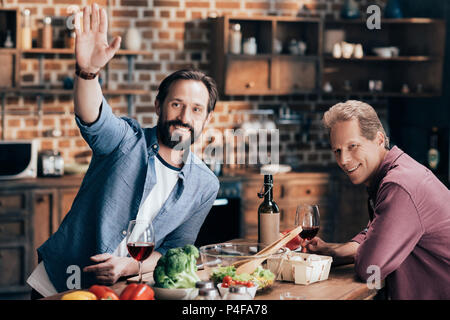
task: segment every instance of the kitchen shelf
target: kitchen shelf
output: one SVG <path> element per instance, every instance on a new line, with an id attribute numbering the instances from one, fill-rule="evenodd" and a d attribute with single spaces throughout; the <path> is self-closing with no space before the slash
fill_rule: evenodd
<path id="1" fill-rule="evenodd" d="M 5 95 L 11 94 L 11 95 L 15 94 L 26 95 L 39 95 L 43 96 L 62 95 L 73 95 L 73 89 L 53 89 L 27 88 L 21 87 L 23 88 L 0 88 L 0 94 Z M 106 89 L 102 89 L 102 93 L 105 95 L 111 95 L 109 96 L 118 95 L 143 95 L 148 94 L 148 90 L 134 89 L 120 89 L 114 90 Z"/>
<path id="2" fill-rule="evenodd" d="M 20 51 L 21 53 L 28 54 L 74 54 L 74 49 L 64 48 L 54 48 L 50 49 L 38 48 L 31 48 L 33 49 L 21 50 Z M 150 52 L 141 50 L 120 50 L 114 55 L 146 55 L 150 54 Z"/>
<path id="3" fill-rule="evenodd" d="M 212 36 L 216 41 L 211 42 L 211 74 L 218 84 L 219 91 L 225 95 L 273 95 L 298 94 L 318 90 L 320 81 L 319 66 L 321 62 L 322 44 L 320 37 L 323 21 L 319 18 L 300 18 L 294 17 L 260 16 L 247 17 L 227 15 L 212 19 Z M 257 44 L 257 55 L 231 54 L 228 49 L 230 25 L 237 23 L 241 24 L 242 40 L 254 37 Z M 306 43 L 306 55 L 300 55 L 288 54 L 287 46 L 292 39 Z M 283 46 L 281 53 L 275 52 L 275 44 L 278 40 Z M 298 74 L 303 74 L 303 77 L 298 77 Z"/>
<path id="4" fill-rule="evenodd" d="M 331 94 L 348 95 L 360 95 L 376 97 L 433 97 L 442 95 L 442 79 L 446 29 L 445 20 L 425 18 L 381 19 L 382 29 L 369 30 L 364 19 L 334 20 L 318 18 L 304 18 L 269 16 L 244 17 L 240 16 L 225 15 L 211 20 L 212 36 L 217 41 L 211 42 L 211 73 L 216 80 L 220 91 L 225 95 L 276 95 L 317 93 L 327 95 L 323 88 L 329 82 L 335 91 Z M 323 49 L 334 45 L 325 38 L 327 30 L 342 30 L 345 42 L 361 44 L 367 55 L 360 59 L 354 58 L 334 58 L 329 51 Z M 240 23 L 242 38 L 255 37 L 258 47 L 258 55 L 230 54 L 228 48 L 230 26 L 235 23 Z M 387 58 L 372 55 L 371 50 L 377 47 L 392 47 L 399 47 L 400 56 Z M 305 42 L 307 47 L 306 56 L 288 54 L 287 46 L 292 39 Z M 369 92 L 368 87 L 369 80 L 382 80 L 385 91 L 379 92 Z M 422 87 L 422 92 L 401 93 L 401 88 L 405 83 L 413 90 Z M 275 53 L 275 44 L 278 39 L 282 44 L 282 54 Z M 345 81 L 350 82 L 355 91 L 351 92 L 345 91 Z"/>
<path id="5" fill-rule="evenodd" d="M 384 57 L 372 56 L 365 56 L 361 58 L 335 58 L 331 56 L 325 56 L 324 59 L 328 61 L 343 62 L 385 62 L 425 62 L 439 60 L 439 57 L 423 56 L 401 56 L 388 58 Z"/>

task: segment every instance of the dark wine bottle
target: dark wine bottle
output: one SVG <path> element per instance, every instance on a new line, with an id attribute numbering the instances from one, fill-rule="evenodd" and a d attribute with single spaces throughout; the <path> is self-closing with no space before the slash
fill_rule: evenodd
<path id="1" fill-rule="evenodd" d="M 433 126 L 432 131 L 430 137 L 430 141 L 427 158 L 427 166 L 435 173 L 437 173 L 439 169 L 440 165 L 440 155 L 438 143 L 438 128 Z"/>
<path id="2" fill-rule="evenodd" d="M 260 205 L 258 209 L 258 242 L 267 245 L 279 239 L 280 237 L 279 229 L 280 215 L 280 211 L 278 206 L 273 199 L 273 179 L 272 175 L 264 175 L 264 194 L 259 193 L 258 195 L 260 198 L 264 197 L 263 201 Z"/>

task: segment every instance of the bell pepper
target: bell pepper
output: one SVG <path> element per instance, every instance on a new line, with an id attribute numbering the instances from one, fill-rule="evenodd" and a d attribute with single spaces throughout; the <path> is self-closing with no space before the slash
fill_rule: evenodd
<path id="1" fill-rule="evenodd" d="M 127 286 L 123 291 L 120 296 L 120 300 L 154 300 L 154 292 L 152 288 L 146 284 L 142 283 L 139 284 L 133 283 Z"/>
<path id="2" fill-rule="evenodd" d="M 102 285 L 92 285 L 89 290 L 90 292 L 95 294 L 98 300 L 119 300 L 119 298 L 115 292 L 110 288 L 106 286 Z"/>
<path id="3" fill-rule="evenodd" d="M 95 294 L 91 292 L 83 290 L 76 290 L 78 291 L 74 291 L 64 294 L 61 298 L 61 300 L 97 300 L 97 298 Z"/>
<path id="4" fill-rule="evenodd" d="M 295 237 L 284 246 L 291 250 L 294 250 L 300 247 L 302 240 L 300 236 L 299 235 L 295 235 L 297 236 Z M 293 229 L 289 229 L 282 232 L 282 235 L 284 235 L 291 231 Z"/>

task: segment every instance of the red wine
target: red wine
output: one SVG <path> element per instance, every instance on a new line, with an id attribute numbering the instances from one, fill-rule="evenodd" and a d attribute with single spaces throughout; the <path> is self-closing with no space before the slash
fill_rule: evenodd
<path id="1" fill-rule="evenodd" d="M 153 251 L 155 246 L 154 243 L 141 242 L 137 242 L 135 243 L 128 243 L 127 246 L 129 254 L 136 260 L 138 261 L 142 261 L 146 259 L 150 256 Z"/>
<path id="2" fill-rule="evenodd" d="M 307 227 L 303 228 L 302 233 L 301 231 L 300 236 L 303 240 L 304 239 L 310 240 L 316 236 L 319 230 L 319 227 L 317 226 L 313 226 L 315 227 Z"/>

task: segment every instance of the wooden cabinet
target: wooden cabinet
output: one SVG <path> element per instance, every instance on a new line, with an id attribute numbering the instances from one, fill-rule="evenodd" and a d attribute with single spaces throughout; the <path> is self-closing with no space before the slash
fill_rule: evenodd
<path id="1" fill-rule="evenodd" d="M 441 95 L 446 26 L 444 20 L 421 18 L 393 19 L 381 19 L 381 29 L 368 29 L 365 20 L 328 20 L 317 18 L 298 18 L 269 16 L 243 17 L 226 15 L 211 20 L 211 70 L 212 75 L 216 80 L 223 95 L 278 95 L 302 93 L 319 93 L 340 95 L 375 95 L 391 97 L 428 97 Z M 254 37 L 257 43 L 257 55 L 233 54 L 229 52 L 230 28 L 236 24 L 240 24 L 243 43 L 247 38 Z M 364 51 L 363 58 L 334 58 L 330 51 L 334 44 L 329 32 L 341 33 L 340 39 L 353 44 L 361 44 Z M 399 49 L 399 56 L 381 57 L 376 55 L 372 49 L 380 47 L 395 47 Z M 289 48 L 292 40 L 305 43 L 306 47 L 305 55 L 293 53 Z M 382 84 L 382 90 L 374 89 L 368 82 Z M 334 90 L 323 92 L 324 85 L 329 83 Z"/>
<path id="2" fill-rule="evenodd" d="M 212 75 L 216 80 L 221 91 L 226 95 L 273 95 L 297 93 L 314 91 L 318 89 L 318 75 L 321 50 L 321 44 L 320 37 L 322 25 L 321 20 L 316 18 L 298 18 L 266 16 L 262 17 L 240 17 L 224 16 L 212 20 L 212 39 L 211 57 Z M 235 24 L 240 24 L 243 42 L 250 38 L 255 38 L 257 46 L 257 51 L 256 55 L 246 53 L 242 50 L 240 54 L 233 54 L 229 52 L 230 27 Z M 305 54 L 292 53 L 289 49 L 290 40 L 298 42 L 302 41 L 306 46 Z M 302 73 L 302 77 L 297 76 Z"/>
<path id="3" fill-rule="evenodd" d="M 324 53 L 323 82 L 329 82 L 334 89 L 335 93 L 343 94 L 354 93 L 368 93 L 385 96 L 424 97 L 441 95 L 443 66 L 445 45 L 445 21 L 425 18 L 409 18 L 407 19 L 381 19 L 381 29 L 368 30 L 365 20 L 348 20 L 326 21 L 324 28 L 325 32 L 332 30 L 342 33 L 346 42 L 356 44 L 362 44 L 364 51 L 364 58 L 335 58 L 329 53 Z M 389 53 L 385 56 L 378 56 L 373 49 L 392 47 L 398 48 L 398 55 Z M 372 80 L 382 82 L 382 90 L 373 90 L 368 83 Z"/>
<path id="4" fill-rule="evenodd" d="M 335 211 L 337 206 L 338 190 L 338 186 L 332 174 L 324 173 L 289 173 L 285 174 L 274 175 L 274 199 L 280 209 L 280 231 L 293 227 L 294 223 L 297 205 L 303 203 L 318 204 L 320 209 L 321 227 L 318 235 L 327 241 L 334 241 L 336 224 L 335 219 Z M 242 209 L 245 223 L 246 237 L 252 239 L 257 240 L 258 228 L 258 207 L 262 201 L 257 196 L 263 185 L 263 175 L 252 175 L 243 182 Z"/>
<path id="5" fill-rule="evenodd" d="M 25 282 L 37 264 L 37 254 L 36 249 L 40 246 L 56 231 L 65 215 L 69 210 L 81 183 L 81 177 L 66 177 L 62 178 L 43 178 L 12 181 L 3 181 L 0 185 L 0 298 L 29 298 L 30 287 Z"/>

